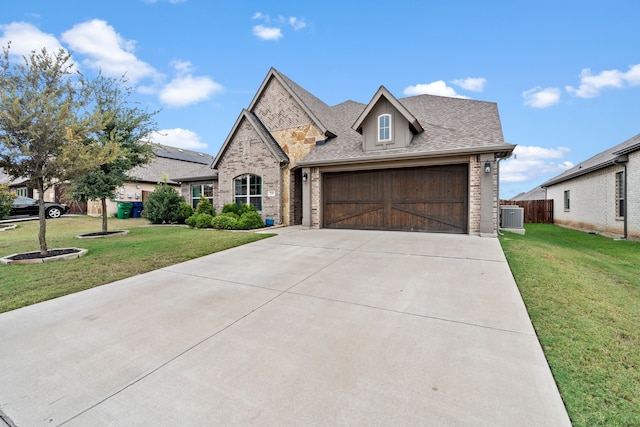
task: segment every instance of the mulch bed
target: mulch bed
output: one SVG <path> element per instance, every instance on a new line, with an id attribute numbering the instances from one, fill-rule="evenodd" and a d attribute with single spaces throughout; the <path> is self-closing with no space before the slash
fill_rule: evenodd
<path id="1" fill-rule="evenodd" d="M 75 237 L 81 239 L 86 238 L 99 238 L 115 236 L 124 235 L 128 234 L 129 230 L 114 230 L 116 231 L 97 232 L 85 233 L 77 236 Z"/>
<path id="2" fill-rule="evenodd" d="M 54 249 L 47 252 L 45 256 L 41 255 L 40 251 L 31 252 L 16 254 L 7 258 L 14 261 L 24 260 L 39 259 L 57 256 L 69 254 L 76 253 L 80 252 L 80 249 L 74 248 L 68 248 L 64 249 Z"/>

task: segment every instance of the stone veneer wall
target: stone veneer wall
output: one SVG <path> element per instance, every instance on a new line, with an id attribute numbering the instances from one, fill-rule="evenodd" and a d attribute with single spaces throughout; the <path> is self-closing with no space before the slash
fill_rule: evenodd
<path id="1" fill-rule="evenodd" d="M 275 224 L 282 224 L 281 207 L 281 171 L 279 163 L 251 125 L 244 118 L 229 144 L 218 165 L 218 197 L 216 201 L 216 211 L 220 212 L 225 204 L 234 203 L 234 179 L 240 175 L 251 174 L 262 176 L 263 193 L 262 208 L 261 214 L 264 220 L 268 217 L 274 219 Z"/>
<path id="2" fill-rule="evenodd" d="M 305 157 L 315 146 L 316 142 L 326 138 L 314 124 L 311 118 L 282 85 L 276 78 L 272 78 L 263 90 L 262 94 L 255 104 L 252 111 L 261 121 L 270 132 L 289 158 L 289 164 L 282 172 L 282 222 L 287 225 L 292 225 L 295 217 L 295 182 L 294 175 L 291 171 L 301 159 Z"/>

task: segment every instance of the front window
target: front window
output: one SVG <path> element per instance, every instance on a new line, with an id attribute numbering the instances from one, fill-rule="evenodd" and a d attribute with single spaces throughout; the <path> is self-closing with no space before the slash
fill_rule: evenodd
<path id="1" fill-rule="evenodd" d="M 625 199 L 624 172 L 617 172 L 616 175 L 616 215 L 619 217 L 625 217 Z"/>
<path id="2" fill-rule="evenodd" d="M 202 198 L 207 198 L 212 205 L 214 204 L 214 195 L 213 184 L 192 184 L 191 187 L 191 193 L 192 207 L 195 209 L 197 205 Z"/>
<path id="3" fill-rule="evenodd" d="M 262 211 L 262 177 L 255 175 L 245 175 L 235 179 L 234 184 L 235 202 L 238 206 L 242 203 L 249 204 L 255 207 L 258 211 Z"/>
<path id="4" fill-rule="evenodd" d="M 28 188 L 26 187 L 20 187 L 16 189 L 16 194 L 17 196 L 28 197 Z"/>
<path id="5" fill-rule="evenodd" d="M 570 211 L 570 190 L 566 190 L 565 192 L 564 190 L 564 210 L 568 211 L 569 209 Z"/>
<path id="6" fill-rule="evenodd" d="M 378 117 L 378 142 L 387 141 L 391 140 L 391 114 L 383 114 Z"/>

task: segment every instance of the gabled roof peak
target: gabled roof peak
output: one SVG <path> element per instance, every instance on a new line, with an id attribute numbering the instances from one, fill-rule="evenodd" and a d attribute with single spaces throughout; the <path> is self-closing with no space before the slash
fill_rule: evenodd
<path id="1" fill-rule="evenodd" d="M 392 95 L 390 91 L 385 86 L 381 85 L 351 128 L 360 133 L 362 132 L 362 125 L 364 121 L 381 98 L 385 98 L 409 123 L 415 133 L 419 133 L 424 130 L 422 126 L 414 115 Z"/>

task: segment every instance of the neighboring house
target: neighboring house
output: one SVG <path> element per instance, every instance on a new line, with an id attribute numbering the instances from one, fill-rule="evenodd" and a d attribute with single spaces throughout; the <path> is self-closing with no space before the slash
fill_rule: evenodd
<path id="1" fill-rule="evenodd" d="M 157 144 L 153 144 L 154 157 L 149 164 L 137 167 L 128 172 L 130 180 L 117 190 L 115 201 L 107 200 L 107 214 L 113 214 L 117 212 L 117 202 L 143 202 L 149 193 L 153 191 L 158 183 L 165 182 L 180 191 L 180 183 L 174 180 L 174 176 L 191 176 L 212 175 L 210 165 L 214 159 L 211 155 L 175 147 Z M 101 202 L 97 200 L 87 202 L 87 213 L 91 215 L 101 215 Z M 210 179 L 206 182 L 211 184 L 214 179 Z"/>
<path id="2" fill-rule="evenodd" d="M 7 184 L 11 193 L 17 196 L 28 197 L 33 197 L 33 190 L 28 187 L 28 179 L 22 178 L 12 179 L 11 176 L 5 173 L 4 170 L 0 169 L 0 184 Z"/>
<path id="3" fill-rule="evenodd" d="M 226 203 L 243 202 L 255 205 L 264 218 L 272 218 L 276 224 L 299 224 L 315 228 L 339 228 L 418 231 L 496 235 L 498 203 L 497 186 L 498 179 L 497 160 L 510 156 L 515 146 L 504 142 L 497 105 L 489 102 L 425 95 L 397 99 L 382 85 L 367 104 L 349 101 L 333 106 L 329 106 L 278 71 L 271 68 L 247 109 L 241 112 L 212 164 L 217 173 L 217 191 L 213 185 L 217 211 Z M 183 194 L 189 194 L 191 181 L 183 178 Z"/>
<path id="4" fill-rule="evenodd" d="M 546 193 L 546 189 L 539 186 L 529 191 L 521 193 L 508 200 L 516 202 L 517 201 L 542 200 L 547 200 Z"/>
<path id="5" fill-rule="evenodd" d="M 554 199 L 554 223 L 568 227 L 598 233 L 608 236 L 640 240 L 640 133 L 630 139 L 598 154 L 542 184 L 547 192 L 547 199 Z"/>

